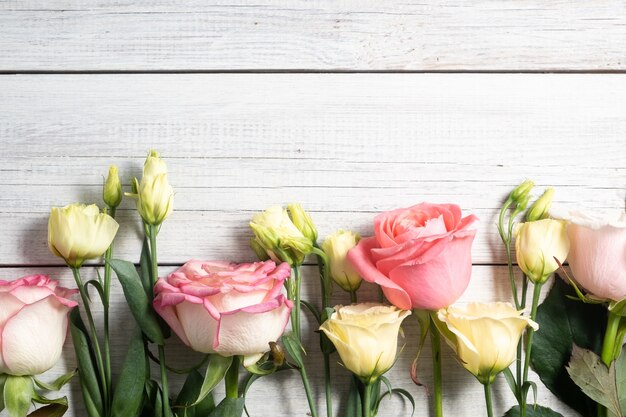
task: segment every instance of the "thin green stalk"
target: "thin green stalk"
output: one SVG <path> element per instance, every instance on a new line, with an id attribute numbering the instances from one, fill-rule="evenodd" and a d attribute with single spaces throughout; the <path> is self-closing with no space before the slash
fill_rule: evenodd
<path id="1" fill-rule="evenodd" d="M 79 268 L 71 267 L 75 281 L 79 291 L 88 322 L 91 334 L 92 344 L 94 348 L 100 381 L 103 388 L 103 401 L 105 409 L 105 415 L 108 415 L 109 402 L 110 394 L 108 388 L 109 384 L 107 382 L 104 364 L 97 332 L 93 317 L 87 292 L 81 278 Z"/>
<path id="2" fill-rule="evenodd" d="M 327 417 L 333 417 L 332 396 L 332 389 L 330 369 L 330 355 L 324 353 L 324 377 L 325 385 L 326 407 L 326 411 Z"/>
<path id="3" fill-rule="evenodd" d="M 488 384 L 484 384 L 485 402 L 486 400 L 487 416 L 489 417 L 493 417 L 492 397 L 491 392 L 491 384 L 486 383 Z"/>
<path id="4" fill-rule="evenodd" d="M 498 229 L 501 239 L 504 243 L 507 257 L 508 269 L 511 288 L 516 309 L 520 310 L 520 303 L 518 299 L 517 286 L 516 288 L 513 266 L 511 248 L 511 243 L 512 235 L 511 237 L 512 221 L 514 216 L 510 216 L 508 226 L 505 234 L 504 221 L 505 214 L 513 203 L 510 197 L 505 203 L 500 211 L 498 225 Z"/>
<path id="5" fill-rule="evenodd" d="M 317 242 L 315 242 L 313 251 L 316 255 L 318 263 L 318 267 L 320 276 L 320 281 L 322 292 L 322 308 L 324 309 L 331 306 L 332 280 L 330 274 L 330 269 L 329 260 L 325 252 L 318 246 Z M 330 354 L 323 349 L 324 369 L 325 397 L 326 403 L 326 411 L 327 417 L 332 417 L 333 413 L 332 400 L 332 387 L 330 369 Z M 325 342 L 323 338 L 327 337 L 322 333 L 320 333 L 320 341 L 323 347 Z"/>
<path id="6" fill-rule="evenodd" d="M 522 378 L 522 363 L 523 341 L 521 338 L 517 346 L 516 375 L 517 391 L 515 395 L 521 408 L 521 403 L 526 400 L 522 398 L 522 387 L 523 383 Z M 528 278 L 524 273 L 522 280 L 522 290 L 520 306 L 520 310 L 523 310 L 526 306 L 528 283 Z"/>
<path id="7" fill-rule="evenodd" d="M 365 383 L 364 386 L 362 402 L 362 417 L 373 417 L 371 408 L 371 399 L 373 383 Z"/>
<path id="8" fill-rule="evenodd" d="M 104 297 L 102 298 L 104 314 L 103 324 L 104 330 L 104 354 L 105 374 L 107 382 L 107 388 L 109 392 L 112 392 L 111 360 L 110 349 L 109 320 L 111 276 L 112 270 L 109 262 L 112 258 L 113 246 L 113 241 L 105 253 L 104 279 L 103 288 Z M 110 207 L 109 215 L 113 218 L 115 218 L 116 212 L 116 207 Z"/>
<path id="9" fill-rule="evenodd" d="M 226 397 L 231 398 L 239 398 L 239 376 L 240 356 L 234 356 L 231 365 L 228 370 L 225 376 L 225 383 Z"/>
<path id="10" fill-rule="evenodd" d="M 159 352 L 159 356 L 162 392 L 163 416 L 168 417 L 170 409 L 169 400 L 169 391 L 166 366 L 164 346 L 160 345 L 158 348 Z M 153 287 L 158 279 L 157 241 L 158 226 L 148 225 L 147 230 L 149 231 L 151 267 L 152 271 L 151 277 Z"/>
<path id="11" fill-rule="evenodd" d="M 357 292 L 355 290 L 351 290 L 349 293 L 350 295 L 350 301 L 352 304 L 357 303 Z"/>
<path id="12" fill-rule="evenodd" d="M 533 337 L 534 333 L 534 329 L 528 327 L 527 334 L 526 347 L 526 351 L 524 363 L 523 382 L 525 383 L 528 379 L 528 373 L 531 355 Z M 533 296 L 530 319 L 534 321 L 536 317 L 537 309 L 542 286 L 543 284 L 537 283 L 534 285 Z"/>
<path id="13" fill-rule="evenodd" d="M 431 337 L 432 360 L 433 364 L 434 392 L 433 401 L 434 399 L 434 405 L 435 417 L 443 417 L 443 406 L 442 383 L 442 373 L 441 350 L 441 342 L 439 333 L 434 323 L 431 323 L 430 337 Z"/>
<path id="14" fill-rule="evenodd" d="M 162 391 L 163 417 L 169 417 L 170 408 L 169 401 L 169 390 L 167 378 L 167 373 L 164 346 L 160 345 L 158 346 L 159 353 L 159 358 L 161 379 Z"/>
<path id="15" fill-rule="evenodd" d="M 294 302 L 295 318 L 295 323 L 292 324 L 292 328 L 297 339 L 297 340 L 301 342 L 301 320 L 300 322 L 301 314 L 301 302 L 300 304 L 301 296 L 301 269 L 300 265 L 296 265 L 298 266 L 294 266 L 294 270 L 295 298 Z"/>
<path id="16" fill-rule="evenodd" d="M 307 372 L 304 366 L 300 367 L 300 372 L 304 387 L 311 415 L 311 417 L 318 417 L 316 405 L 313 399 L 312 392 L 308 377 Z"/>
<path id="17" fill-rule="evenodd" d="M 601 354 L 601 359 L 605 365 L 610 366 L 611 362 L 615 359 L 615 345 L 617 338 L 621 317 L 610 311 L 609 310 L 608 315 L 607 327 L 605 333 Z M 606 417 L 608 413 L 607 409 L 599 404 L 598 406 L 598 417 Z"/>

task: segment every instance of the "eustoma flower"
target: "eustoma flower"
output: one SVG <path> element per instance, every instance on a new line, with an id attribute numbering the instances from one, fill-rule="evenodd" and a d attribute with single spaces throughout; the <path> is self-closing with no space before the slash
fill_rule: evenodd
<path id="1" fill-rule="evenodd" d="M 50 249 L 55 255 L 63 258 L 68 265 L 73 268 L 78 268 L 87 260 L 102 256 L 108 248 L 116 235 L 119 225 L 111 216 L 101 212 L 96 205 L 87 205 L 77 203 L 62 207 L 53 207 L 50 214 L 48 225 L 48 244 Z"/>
<path id="2" fill-rule="evenodd" d="M 569 249 L 569 243 L 566 232 L 566 224 L 562 220 L 545 219 L 523 223 L 519 224 L 515 229 L 515 244 L 517 261 L 520 268 L 528 277 L 534 283 L 544 283 L 559 266 L 558 262 L 563 263 L 568 255 Z"/>
<path id="3" fill-rule="evenodd" d="M 468 228 L 478 219 L 473 214 L 462 218 L 460 206 L 452 204 L 436 204 L 423 203 L 404 209 L 399 209 L 379 214 L 374 220 L 374 230 L 375 236 L 362 239 L 356 247 L 349 252 L 348 257 L 364 280 L 380 285 L 387 299 L 393 304 L 403 309 L 412 309 L 437 310 L 453 303 L 459 298 L 468 286 L 472 268 L 471 247 L 476 231 Z"/>
<path id="4" fill-rule="evenodd" d="M 438 311 L 438 318 L 447 328 L 450 332 L 442 332 L 450 345 L 456 353 L 462 365 L 482 383 L 487 384 L 493 382 L 496 375 L 506 369 L 515 360 L 517 345 L 525 329 L 530 326 L 537 331 L 538 326 L 535 322 L 524 316 L 509 303 L 496 302 L 492 303 L 471 303 L 464 307 L 452 306 Z"/>
<path id="5" fill-rule="evenodd" d="M 135 178 L 133 182 L 133 190 L 135 194 L 130 195 L 137 198 L 137 209 L 144 222 L 149 225 L 158 226 L 170 215 L 173 210 L 173 198 L 174 194 L 173 189 L 169 183 L 167 173 L 167 167 L 164 161 L 160 157 L 158 152 L 151 150 L 144 164 L 143 175 L 140 181 Z"/>
<path id="6" fill-rule="evenodd" d="M 568 261 L 575 280 L 586 290 L 597 297 L 614 301 L 620 301 L 626 298 L 626 213 L 621 213 L 605 219 L 594 217 L 580 213 L 571 213 L 567 218 L 567 233 L 571 246 Z"/>
<path id="7" fill-rule="evenodd" d="M 346 257 L 349 250 L 356 246 L 361 236 L 350 231 L 339 230 L 326 238 L 322 245 L 323 250 L 326 254 L 329 260 L 330 268 L 330 273 L 333 280 L 338 285 L 344 290 L 349 292 L 353 292 L 357 290 L 361 284 L 362 279 L 352 264 L 348 262 Z"/>
<path id="8" fill-rule="evenodd" d="M 223 356 L 242 355 L 246 357 L 246 365 L 253 363 L 265 352 L 270 351 L 269 343 L 277 340 L 282 334 L 288 321 L 293 303 L 285 298 L 281 292 L 284 280 L 290 275 L 290 267 L 286 262 L 277 266 L 273 261 L 244 264 L 234 264 L 226 262 L 200 261 L 193 260 L 188 262 L 165 279 L 159 279 L 154 289 L 155 293 L 154 307 L 185 344 L 197 351 L 207 353 L 217 353 Z"/>
<path id="9" fill-rule="evenodd" d="M 14 281 L 0 281 L 0 374 L 18 375 L 37 375 L 50 369 L 59 359 L 67 333 L 68 323 L 68 313 L 78 304 L 68 298 L 78 291 L 59 287 L 57 282 L 42 274 L 24 277 Z"/>
<path id="10" fill-rule="evenodd" d="M 328 320 L 321 325 L 320 330 L 325 333 L 335 346 L 346 368 L 359 377 L 365 383 L 371 383 L 391 368 L 396 358 L 398 333 L 402 322 L 412 312 L 399 309 L 393 306 L 371 303 L 365 303 L 346 306 L 336 306 L 335 311 Z"/>

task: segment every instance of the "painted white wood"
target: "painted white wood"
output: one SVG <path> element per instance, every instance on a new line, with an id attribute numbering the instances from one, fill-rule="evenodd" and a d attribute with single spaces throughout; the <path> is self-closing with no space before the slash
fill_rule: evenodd
<path id="1" fill-rule="evenodd" d="M 247 245 L 250 235 L 247 224 L 253 213 L 274 204 L 298 201 L 311 211 L 323 237 L 338 228 L 350 228 L 369 235 L 374 213 L 423 201 L 454 202 L 481 218 L 474 248 L 474 262 L 484 264 L 505 262 L 495 227 L 498 209 L 508 192 L 525 177 L 536 179 L 540 189 L 550 184 L 557 188 L 556 204 L 574 208 L 621 209 L 624 205 L 626 179 L 624 137 L 626 129 L 626 75 L 427 75 L 423 74 L 217 75 L 28 75 L 0 77 L 0 131 L 4 140 L 0 159 L 0 228 L 13 244 L 0 246 L 0 265 L 59 264 L 46 248 L 47 217 L 50 207 L 75 201 L 100 202 L 102 180 L 110 163 L 119 164 L 125 184 L 140 174 L 144 155 L 151 146 L 161 151 L 170 165 L 170 179 L 176 190 L 175 212 L 163 227 L 161 262 L 179 263 L 190 257 L 237 258 L 240 253 L 252 254 Z M 139 226 L 132 202 L 127 199 L 120 214 L 119 254 L 136 259 Z"/>
<path id="2" fill-rule="evenodd" d="M 62 205 L 76 200 L 99 202 L 102 178 L 109 163 L 119 163 L 125 182 L 141 172 L 142 160 L 150 146 L 161 151 L 169 164 L 171 181 L 176 190 L 175 211 L 162 228 L 159 261 L 177 265 L 190 258 L 252 260 L 247 223 L 253 213 L 272 204 L 299 201 L 310 209 L 322 236 L 338 228 L 352 228 L 368 235 L 373 217 L 378 212 L 423 201 L 455 202 L 482 218 L 473 251 L 475 265 L 472 283 L 462 300 L 506 300 L 510 298 L 501 246 L 495 231 L 497 207 L 512 187 L 526 177 L 534 178 L 541 188 L 551 184 L 557 189 L 556 205 L 594 209 L 624 209 L 625 191 L 624 143 L 626 92 L 626 75 L 320 74 L 245 74 L 93 75 L 0 75 L 0 230 L 4 241 L 0 248 L 0 277 L 11 280 L 28 272 L 47 272 L 72 285 L 69 270 L 43 266 L 60 263 L 46 248 L 47 214 L 51 205 Z M 249 403 L 252 416 L 306 416 L 306 405 L 296 374 L 264 381 L 252 390 Z M 446 409 L 449 416 L 483 415 L 482 388 L 445 351 Z M 406 325 L 407 345 L 390 379 L 414 393 L 418 403 L 417 415 L 427 415 L 427 393 L 411 384 L 407 370 L 416 348 L 417 326 L 413 319 Z M 126 259 L 138 261 L 140 229 L 130 201 L 126 201 L 119 215 L 122 226 L 115 253 Z M 119 365 L 131 321 L 117 285 L 113 310 L 115 359 Z M 499 414 L 515 403 L 504 383 L 497 386 L 496 405 Z M 313 267 L 307 266 L 305 291 L 313 299 L 320 299 Z M 540 385 L 538 402 L 572 415 Z M 410 415 L 396 399 L 382 407 L 381 416 Z M 419 367 L 424 383 L 430 383 L 430 352 L 426 346 Z M 314 334 L 309 330 L 307 343 L 311 364 L 321 363 Z M 64 360 L 50 377 L 74 366 L 69 345 Z M 174 342 L 170 356 L 181 360 L 190 356 L 187 349 Z M 74 381 L 72 417 L 83 416 Z M 333 367 L 341 388 L 347 386 L 340 366 Z M 321 372 L 312 372 L 321 402 Z M 366 286 L 361 299 L 372 299 L 376 292 Z M 337 390 L 337 407 L 346 391 Z M 337 293 L 337 302 L 348 301 Z"/>
<path id="3" fill-rule="evenodd" d="M 262 379 L 251 388 L 247 403 L 251 416 L 261 417 L 271 415 L 279 417 L 307 416 L 308 409 L 298 374 L 294 372 Z M 445 407 L 446 415 L 454 416 L 485 415 L 482 386 L 456 362 L 451 350 L 445 345 L 443 351 L 444 371 Z M 412 393 L 416 401 L 416 416 L 427 416 L 430 402 L 426 388 L 419 388 L 410 381 L 409 370 L 417 348 L 419 333 L 419 327 L 415 318 L 409 317 L 403 327 L 405 338 L 400 343 L 405 346 L 396 365 L 387 375 L 394 386 L 405 388 Z M 459 302 L 502 300 L 510 299 L 510 289 L 506 267 L 500 266 L 475 266 L 469 287 Z M 112 308 L 113 348 L 114 376 L 118 374 L 125 352 L 128 334 L 133 328 L 134 322 L 127 308 L 119 285 L 115 280 L 112 289 Z M 324 415 L 323 388 L 323 375 L 319 365 L 322 361 L 318 346 L 319 342 L 310 321 L 305 320 L 303 332 L 306 338 L 307 360 L 313 384 L 316 388 L 320 412 Z M 32 273 L 45 273 L 61 281 L 63 285 L 73 286 L 73 279 L 69 270 L 63 267 L 32 267 L 28 268 L 5 268 L 1 270 L 3 279 L 11 279 Z M 168 339 L 167 352 L 172 364 L 181 368 L 198 363 L 201 357 L 183 345 L 177 338 Z M 334 396 L 336 415 L 340 415 L 345 406 L 346 395 L 349 382 L 346 371 L 338 364 L 339 360 L 335 354 L 332 371 L 336 394 Z M 494 387 L 495 415 L 502 415 L 515 401 L 503 378 L 499 378 Z M 316 266 L 306 266 L 304 270 L 304 298 L 319 302 L 320 293 Z M 51 380 L 75 366 L 73 350 L 69 337 L 59 366 L 41 376 L 42 380 Z M 379 417 L 409 416 L 411 412 L 410 406 L 396 398 L 382 403 Z M 76 378 L 63 392 L 68 395 L 74 407 L 68 417 L 85 416 L 78 382 Z M 538 403 L 553 408 L 568 417 L 573 412 L 553 397 L 539 381 Z M 431 359 L 430 348 L 427 342 L 418 362 L 418 375 L 425 385 L 431 384 Z M 359 301 L 372 301 L 377 299 L 376 288 L 365 283 L 359 291 Z M 349 303 L 348 296 L 336 287 L 333 300 L 337 303 Z M 171 373 L 170 378 L 176 393 L 184 379 Z M 92 268 L 83 268 L 84 280 L 96 276 Z M 170 267 L 161 267 L 160 274 L 167 274 L 176 268 Z M 93 308 L 96 316 L 102 315 L 102 309 L 96 303 Z M 152 371 L 158 376 L 157 368 Z"/>
<path id="4" fill-rule="evenodd" d="M 0 71 L 41 70 L 45 71 L 86 70 L 231 70 L 235 69 L 374 70 L 624 70 L 626 66 L 623 46 L 626 42 L 626 5 L 621 0 L 600 0 L 589 2 L 561 0 L 547 1 L 452 0 L 446 1 L 340 1 L 324 0 L 313 2 L 304 0 L 218 1 L 207 2 L 198 0 L 175 1 L 121 2 L 116 0 L 80 1 L 9 0 L 0 3 Z"/>

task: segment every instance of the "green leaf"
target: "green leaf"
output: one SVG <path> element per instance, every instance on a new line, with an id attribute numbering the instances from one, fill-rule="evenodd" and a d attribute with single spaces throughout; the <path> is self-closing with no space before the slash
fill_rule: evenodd
<path id="1" fill-rule="evenodd" d="M 223 380 L 225 375 L 232 363 L 234 357 L 223 357 L 217 354 L 212 354 L 209 362 L 204 379 L 197 398 L 193 405 L 196 405 L 202 402 L 211 391 L 216 387 L 219 382 Z"/>
<path id="2" fill-rule="evenodd" d="M 574 294 L 574 290 L 561 279 L 557 277 L 551 290 L 543 303 L 539 306 L 536 320 L 540 325 L 539 331 L 534 334 L 531 362 L 532 366 L 548 389 L 560 399 L 585 417 L 596 417 L 596 404 L 585 396 L 571 379 L 565 368 L 570 359 L 573 344 L 589 349 L 597 353 L 601 350 L 607 318 L 607 310 L 600 305 L 586 304 L 576 300 L 569 300 L 566 296 Z"/>
<path id="3" fill-rule="evenodd" d="M 118 260 L 110 260 L 110 265 L 115 272 L 122 286 L 123 291 L 131 312 L 145 335 L 152 341 L 160 345 L 164 345 L 164 338 L 158 321 L 155 313 L 141 283 L 141 280 L 134 265 L 128 261 Z"/>
<path id="4" fill-rule="evenodd" d="M 111 415 L 114 417 L 134 417 L 140 414 L 143 401 L 144 387 L 147 374 L 145 356 L 146 356 L 144 343 L 141 331 L 137 328 L 132 334 L 123 366 L 122 371 L 116 385 L 112 402 Z"/>
<path id="5" fill-rule="evenodd" d="M 591 351 L 574 346 L 571 360 L 567 368 L 567 370 L 572 379 L 588 397 L 605 407 L 618 416 L 621 416 L 620 402 L 618 395 L 616 383 L 615 363 L 608 367 L 603 363 L 600 357 Z"/>
<path id="6" fill-rule="evenodd" d="M 203 381 L 203 376 L 196 370 L 194 370 L 189 373 L 183 386 L 177 397 L 175 404 L 176 407 L 186 407 L 184 408 L 178 408 L 176 413 L 178 417 L 202 417 L 208 415 L 215 407 L 213 396 L 209 394 L 201 402 L 194 406 L 190 406 L 197 400 Z"/>
<path id="7" fill-rule="evenodd" d="M 616 384 L 619 398 L 620 406 L 621 410 L 626 410 L 626 345 L 623 345 L 619 356 L 615 362 Z"/>
<path id="8" fill-rule="evenodd" d="M 380 397 L 378 405 L 377 404 L 376 409 L 378 409 L 383 398 L 388 395 L 390 396 L 394 394 L 398 395 L 405 398 L 411 403 L 412 407 L 412 412 L 411 417 L 414 415 L 415 411 L 415 407 L 416 407 L 414 398 L 412 396 L 407 390 L 399 388 L 395 388 L 390 391 L 386 392 Z"/>
<path id="9" fill-rule="evenodd" d="M 561 414 L 549 408 L 540 406 L 536 406 L 528 405 L 526 411 L 526 417 L 563 417 Z M 522 414 L 520 414 L 519 406 L 516 405 L 506 412 L 503 417 L 518 417 Z"/>
<path id="10" fill-rule="evenodd" d="M 315 319 L 318 324 L 321 324 L 321 316 L 319 311 L 316 306 L 309 302 L 305 300 L 300 300 L 301 305 L 302 305 L 313 315 Z"/>
<path id="11" fill-rule="evenodd" d="M 60 403 L 56 403 L 50 404 L 39 409 L 29 414 L 28 417 L 61 417 L 65 414 L 68 409 L 67 401 L 65 404 Z"/>
<path id="12" fill-rule="evenodd" d="M 65 374 L 59 377 L 51 383 L 47 383 L 37 380 L 39 379 L 34 378 L 35 384 L 40 388 L 44 390 L 51 391 L 58 391 L 66 384 L 77 374 L 78 370 L 76 369 Z"/>
<path id="13" fill-rule="evenodd" d="M 235 398 L 230 398 L 226 397 L 218 405 L 207 417 L 240 417 L 242 416 L 245 403 L 245 399 L 243 397 Z"/>
<path id="14" fill-rule="evenodd" d="M 303 357 L 304 349 L 299 341 L 291 334 L 286 335 L 282 336 L 281 340 L 287 351 L 297 366 L 301 368 L 304 366 L 304 362 Z"/>
<path id="15" fill-rule="evenodd" d="M 16 376 L 8 375 L 4 385 L 3 394 L 6 408 L 10 417 L 26 417 L 31 404 L 31 400 L 34 394 L 34 389 L 33 382 L 30 376 Z"/>
<path id="16" fill-rule="evenodd" d="M 95 370 L 95 361 L 93 353 L 86 328 L 81 318 L 78 308 L 74 308 L 70 314 L 70 329 L 79 369 L 79 377 L 84 404 L 89 417 L 103 417 L 103 408 L 101 388 Z"/>

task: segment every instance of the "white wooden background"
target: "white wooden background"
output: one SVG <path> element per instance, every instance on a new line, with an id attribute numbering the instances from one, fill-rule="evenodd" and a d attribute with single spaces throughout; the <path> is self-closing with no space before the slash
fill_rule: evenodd
<path id="1" fill-rule="evenodd" d="M 623 210 L 626 181 L 626 4 L 617 0 L 579 1 L 356 1 L 214 1 L 64 1 L 0 0 L 0 203 L 0 278 L 13 279 L 29 273 L 46 273 L 72 286 L 71 274 L 46 248 L 46 226 L 50 207 L 77 201 L 99 202 L 103 177 L 110 163 L 119 164 L 125 183 L 139 174 L 147 149 L 156 147 L 167 160 L 176 192 L 175 210 L 159 237 L 163 275 L 190 258 L 252 261 L 247 223 L 253 213 L 273 204 L 299 201 L 311 212 L 322 237 L 340 227 L 370 234 L 372 216 L 381 211 L 425 201 L 458 203 L 481 218 L 473 252 L 475 266 L 472 281 L 461 301 L 510 299 L 501 244 L 494 229 L 498 207 L 512 187 L 528 176 L 540 186 L 555 185 L 557 205 L 571 208 Z M 307 409 L 297 374 L 266 378 L 249 393 L 248 406 L 252 416 L 306 416 Z M 448 416 L 484 415 L 482 387 L 454 361 L 450 349 L 445 349 L 445 408 Z M 417 400 L 417 416 L 428 416 L 428 391 L 414 386 L 407 375 L 419 332 L 415 321 L 408 319 L 405 328 L 407 346 L 390 377 L 394 384 L 409 389 Z M 122 226 L 115 245 L 118 256 L 137 262 L 140 248 L 139 221 L 128 200 L 118 215 Z M 114 285 L 114 360 L 119 364 L 125 351 L 125 336 L 133 325 L 118 285 Z M 337 417 L 343 414 L 347 379 L 341 366 L 335 365 Z M 499 416 L 515 402 L 502 380 L 494 391 Z M 397 399 L 384 403 L 380 416 L 410 415 L 409 408 Z M 84 416 L 77 381 L 66 391 L 72 399 L 71 417 Z M 49 379 L 76 365 L 68 342 L 61 364 L 46 375 Z M 540 384 L 538 402 L 573 416 Z M 306 296 L 320 299 L 314 267 L 307 266 Z M 174 341 L 167 352 L 179 364 L 190 361 L 187 349 Z M 424 383 L 431 383 L 430 354 L 427 346 L 418 366 Z M 320 363 L 316 335 L 308 332 L 309 366 Z M 323 415 L 321 373 L 312 371 Z M 360 299 L 374 298 L 373 288 L 364 285 Z M 337 291 L 336 302 L 348 301 Z"/>

